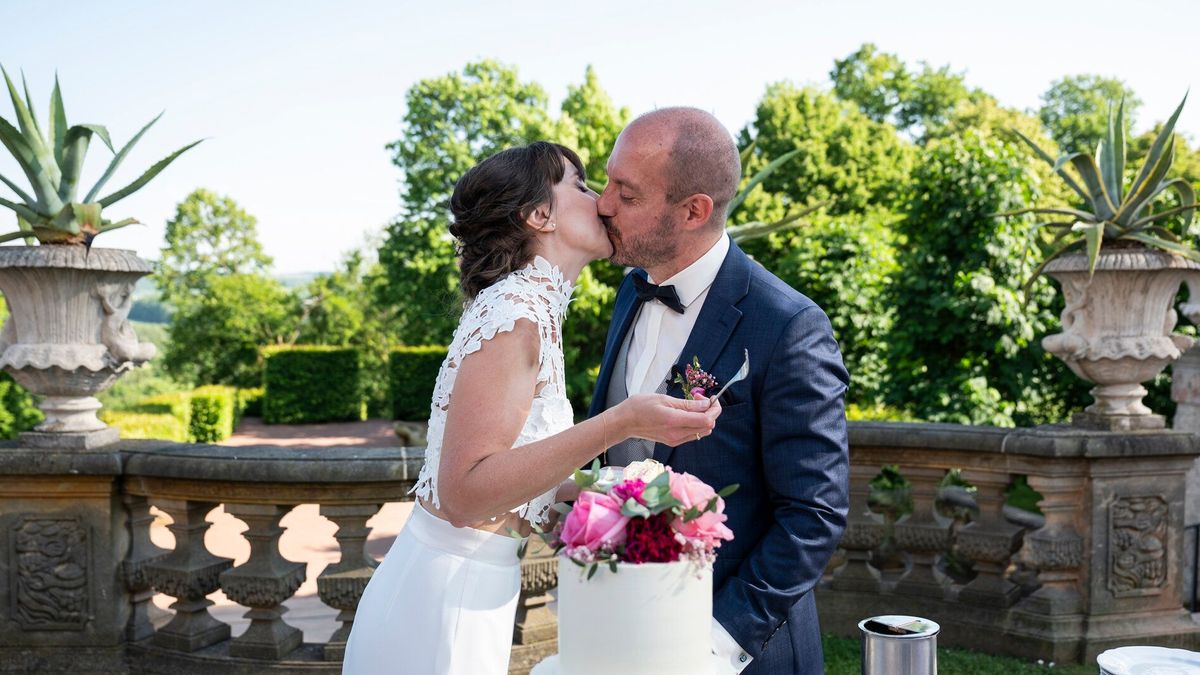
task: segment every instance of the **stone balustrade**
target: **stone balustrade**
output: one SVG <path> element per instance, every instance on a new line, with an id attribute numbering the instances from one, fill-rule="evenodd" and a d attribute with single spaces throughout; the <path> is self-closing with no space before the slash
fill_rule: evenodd
<path id="1" fill-rule="evenodd" d="M 397 448 L 303 450 L 127 441 L 96 450 L 49 450 L 0 445 L 0 672 L 192 673 L 338 672 L 358 600 L 377 564 L 365 550 L 369 520 L 385 502 L 404 501 L 424 459 L 420 450 Z M 841 546 L 816 592 L 823 630 L 856 636 L 858 620 L 875 614 L 915 614 L 937 620 L 944 626 L 938 643 L 1060 662 L 1081 662 L 1114 645 L 1137 643 L 1200 647 L 1200 632 L 1181 606 L 1184 474 L 1200 451 L 1194 435 L 1170 431 L 1115 433 L 1054 427 L 1022 430 L 923 424 L 857 423 L 851 425 L 850 517 Z M 285 604 L 305 579 L 306 560 L 288 560 L 279 550 L 283 517 L 300 504 L 319 504 L 319 514 L 336 525 L 337 559 L 318 573 L 317 594 L 340 625 L 325 643 L 306 643 L 287 619 Z M 533 545 L 523 564 L 522 594 L 514 629 L 512 673 L 523 673 L 555 647 L 555 620 L 547 608 L 548 592 L 556 582 L 554 561 Z M 243 524 L 250 554 L 240 565 L 207 549 L 208 517 L 219 507 Z M 238 636 L 211 613 L 209 595 L 218 589 L 244 608 L 250 626 Z M 1021 480 L 1040 495 L 1036 514 L 1013 509 L 1008 491 Z M 169 515 L 174 547 L 162 548 L 151 540 L 152 506 Z M 895 466 L 904 483 L 885 496 L 871 484 L 884 466 Z M 157 591 L 172 598 L 169 619 L 155 621 L 151 600 Z"/>
<path id="2" fill-rule="evenodd" d="M 1182 608 L 1184 476 L 1199 451 L 1194 435 L 1175 432 L 1104 433 L 1061 427 L 1006 429 L 925 424 L 861 423 L 851 425 L 850 519 L 840 550 L 816 593 L 823 630 L 857 636 L 857 622 L 870 615 L 912 614 L 937 620 L 943 627 L 938 644 L 1056 662 L 1093 662 L 1097 653 L 1121 644 L 1160 644 L 1196 649 L 1200 644 L 1200 628 Z M 883 467 L 892 465 L 905 480 L 903 513 L 888 528 L 888 512 L 870 485 Z M 1036 514 L 1012 508 L 1005 498 L 1020 476 L 1040 497 Z M 954 511 L 967 511 L 966 523 L 955 520 Z M 883 564 L 887 550 L 900 559 Z"/>
<path id="3" fill-rule="evenodd" d="M 0 598 L 0 672 L 155 673 L 182 675 L 189 673 L 339 672 L 358 601 L 377 563 L 365 550 L 370 520 L 385 502 L 405 502 L 423 461 L 422 450 L 401 448 L 335 449 L 239 448 L 130 440 L 96 452 L 51 454 L 0 444 L 0 530 L 18 537 L 0 562 L 6 580 Z M 284 604 L 304 582 L 308 560 L 287 560 L 280 552 L 281 520 L 300 504 L 319 504 L 319 514 L 337 526 L 338 559 L 320 571 L 316 581 L 319 597 L 341 625 L 323 644 L 304 643 L 301 631 L 287 622 Z M 514 639 L 514 663 L 528 668 L 554 649 L 557 630 L 546 606 L 547 592 L 555 584 L 554 569 L 545 552 L 532 547 L 524 564 L 523 596 Z M 204 543 L 210 516 L 219 507 L 244 524 L 250 555 L 244 563 L 213 554 Z M 230 626 L 211 615 L 209 595 L 218 590 L 247 610 L 248 629 L 232 638 Z M 169 516 L 175 547 L 165 550 L 151 541 L 152 506 Z M 167 622 L 152 622 L 151 601 L 156 591 L 173 598 Z"/>

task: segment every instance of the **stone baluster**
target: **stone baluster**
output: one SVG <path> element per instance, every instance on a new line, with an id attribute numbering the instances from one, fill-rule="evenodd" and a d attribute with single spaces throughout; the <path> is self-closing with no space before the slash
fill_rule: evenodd
<path id="1" fill-rule="evenodd" d="M 301 645 L 303 638 L 302 632 L 284 621 L 281 616 L 288 610 L 281 604 L 292 596 L 304 581 L 306 564 L 282 558 L 278 545 L 284 530 L 278 523 L 291 510 L 290 506 L 247 504 L 226 504 L 225 511 L 249 526 L 244 535 L 252 549 L 246 563 L 220 573 L 221 589 L 235 602 L 250 608 L 244 616 L 252 622 L 244 633 L 231 642 L 230 656 L 277 660 Z"/>
<path id="2" fill-rule="evenodd" d="M 219 574 L 233 565 L 231 559 L 212 555 L 205 547 L 204 536 L 210 525 L 204 517 L 219 504 L 186 500 L 162 499 L 153 503 L 174 519 L 169 528 L 176 538 L 175 549 L 162 558 L 145 566 L 146 577 L 155 589 L 178 600 L 171 605 L 176 614 L 169 623 L 155 633 L 154 644 L 177 651 L 192 652 L 230 638 L 230 626 L 212 617 L 207 608 L 214 603 L 205 597 L 219 588 Z"/>
<path id="3" fill-rule="evenodd" d="M 334 662 L 343 660 L 347 641 L 351 631 L 358 603 L 378 563 L 366 552 L 365 545 L 371 529 L 365 523 L 379 511 L 381 504 L 360 505 L 320 505 L 320 514 L 338 525 L 335 535 L 340 547 L 340 557 L 337 563 L 328 565 L 318 576 L 317 582 L 319 596 L 326 605 L 340 610 L 337 619 L 343 623 L 324 646 L 323 653 L 325 660 Z"/>
<path id="4" fill-rule="evenodd" d="M 169 552 L 151 542 L 150 528 L 155 518 L 145 497 L 125 493 L 122 498 L 126 508 L 130 545 L 130 549 L 122 564 L 123 578 L 129 591 L 132 611 L 125 633 L 127 641 L 135 642 L 151 636 L 155 631 L 149 614 L 154 607 L 151 601 L 155 593 L 147 576 L 147 566 L 163 558 Z"/>
<path id="5" fill-rule="evenodd" d="M 949 523 L 934 513 L 938 484 L 946 473 L 942 468 L 913 467 L 904 468 L 904 476 L 911 483 L 912 512 L 895 524 L 894 535 L 898 546 L 909 555 L 911 563 L 909 571 L 900 579 L 895 588 L 896 592 L 924 597 L 941 598 L 949 582 L 936 568 L 938 558 L 947 548 L 949 541 Z"/>
<path id="6" fill-rule="evenodd" d="M 1030 474 L 1028 478 L 1029 486 L 1044 496 L 1039 506 L 1045 517 L 1045 526 L 1025 536 L 1025 544 L 1029 549 L 1031 565 L 1036 568 L 1038 582 L 1042 585 L 1022 603 L 1026 609 L 1043 615 L 1059 615 L 1076 614 L 1083 610 L 1083 601 L 1079 588 L 1081 567 L 1083 563 L 1083 539 L 1079 530 L 1080 521 L 1087 518 L 1080 510 L 1085 480 L 1082 476 L 1042 476 Z"/>
<path id="7" fill-rule="evenodd" d="M 976 577 L 960 589 L 959 601 L 1001 608 L 1009 607 L 1019 599 L 1020 589 L 1004 576 L 1013 555 L 1021 545 L 1023 529 L 1007 521 L 1003 514 L 1004 492 L 1009 482 L 1009 474 L 988 469 L 963 469 L 963 477 L 977 488 L 976 499 L 979 509 L 978 516 L 957 533 L 957 550 L 973 562 Z"/>
<path id="8" fill-rule="evenodd" d="M 868 505 L 869 484 L 879 469 L 871 466 L 852 464 L 850 468 L 849 502 L 850 506 L 846 528 L 839 545 L 845 552 L 846 563 L 835 572 L 830 583 L 831 587 L 838 590 L 864 591 L 874 593 L 880 591 L 881 577 L 870 565 L 871 553 L 878 547 L 884 536 L 884 527 L 879 517 L 871 512 Z"/>

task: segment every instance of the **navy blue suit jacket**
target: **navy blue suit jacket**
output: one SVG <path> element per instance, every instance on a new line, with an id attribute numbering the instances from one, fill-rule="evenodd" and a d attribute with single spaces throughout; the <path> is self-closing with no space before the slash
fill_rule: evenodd
<path id="1" fill-rule="evenodd" d="M 681 369 L 695 357 L 721 384 L 732 377 L 743 363 L 743 350 L 749 350 L 750 377 L 733 385 L 722 398 L 723 411 L 711 436 L 673 448 L 658 443 L 653 457 L 678 471 L 690 473 L 718 489 L 737 482 L 741 489 L 726 499 L 727 524 L 736 536 L 719 549 L 714 572 L 714 616 L 754 659 L 743 675 L 771 675 L 823 673 L 823 657 L 813 591 L 845 527 L 848 504 L 848 452 L 844 404 L 848 378 L 828 318 L 821 308 L 747 257 L 735 244 L 731 245 L 678 361 Z M 639 308 L 631 280 L 627 278 L 619 288 L 590 415 L 598 414 L 604 408 L 613 361 Z M 681 387 L 672 384 L 669 394 L 682 397 Z"/>

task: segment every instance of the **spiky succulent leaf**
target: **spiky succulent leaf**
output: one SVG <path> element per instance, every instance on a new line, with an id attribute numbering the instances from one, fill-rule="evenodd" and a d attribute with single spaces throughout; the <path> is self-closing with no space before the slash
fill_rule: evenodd
<path id="1" fill-rule="evenodd" d="M 740 153 L 740 160 L 742 167 L 746 166 L 757 144 L 757 139 L 753 139 Z"/>
<path id="2" fill-rule="evenodd" d="M 1120 204 L 1123 198 L 1123 179 L 1125 160 L 1125 144 L 1123 111 L 1124 99 L 1122 98 L 1118 106 L 1115 118 L 1110 104 L 1108 115 L 1106 137 L 1102 143 L 1097 149 L 1097 162 L 1100 166 L 1105 185 L 1114 203 Z"/>
<path id="3" fill-rule="evenodd" d="M 1074 236 L 1068 236 L 1054 248 L 1045 257 L 1035 268 L 1026 280 L 1022 287 L 1022 293 L 1027 297 L 1029 291 L 1039 275 L 1043 272 L 1046 266 L 1052 261 L 1056 259 L 1072 249 L 1086 242 L 1085 238 L 1081 233 Z M 1066 230 L 1071 234 L 1074 230 Z"/>
<path id="4" fill-rule="evenodd" d="M 1137 220 L 1140 212 L 1159 191 L 1160 183 L 1165 177 L 1174 159 L 1174 146 L 1173 139 L 1167 143 L 1165 152 L 1159 154 L 1152 167 L 1148 161 L 1137 181 L 1132 184 L 1128 195 L 1113 219 L 1123 226 L 1127 227 Z"/>
<path id="5" fill-rule="evenodd" d="M 37 200 L 29 195 L 13 182 L 1 174 L 0 175 L 0 182 L 2 182 L 15 192 L 19 198 L 29 205 L 36 205 Z"/>
<path id="6" fill-rule="evenodd" d="M 129 152 L 145 133 L 162 117 L 163 113 L 161 112 L 148 123 L 123 146 L 119 152 L 117 152 L 102 176 L 86 195 L 83 201 L 88 202 L 93 200 L 111 177 Z"/>
<path id="7" fill-rule="evenodd" d="M 62 180 L 59 186 L 58 196 L 65 203 L 69 203 L 75 200 L 78 183 L 93 131 L 85 126 L 73 126 L 68 131 L 64 148 L 62 170 Z"/>
<path id="8" fill-rule="evenodd" d="M 133 218 L 127 218 L 113 223 L 105 222 L 104 224 L 97 228 L 97 233 L 107 232 L 132 225 L 141 224 L 140 221 Z"/>
<path id="9" fill-rule="evenodd" d="M 1200 262 L 1200 252 L 1186 245 L 1169 241 L 1145 232 L 1138 231 L 1127 233 L 1124 237 L 1136 241 L 1151 247 L 1155 248 L 1184 257 L 1196 262 Z"/>
<path id="10" fill-rule="evenodd" d="M 1088 272 L 1090 277 L 1093 274 L 1098 261 L 1099 254 L 1101 249 L 1103 237 L 1103 223 L 1092 223 L 1088 224 L 1078 223 L 1072 229 L 1083 233 L 1086 247 L 1086 251 L 1088 262 Z"/>
<path id="11" fill-rule="evenodd" d="M 1146 183 L 1150 183 L 1151 187 L 1156 186 L 1158 181 L 1150 181 L 1149 177 L 1154 171 L 1154 167 L 1158 165 L 1165 148 L 1173 138 L 1173 131 L 1177 120 L 1187 99 L 1187 93 L 1154 140 L 1146 156 L 1145 163 L 1130 187 L 1130 194 L 1135 192 Z"/>
<path id="12" fill-rule="evenodd" d="M 200 143 L 203 139 L 186 145 L 155 164 L 132 183 L 100 200 L 97 202 L 103 206 L 107 206 L 135 192 L 155 177 L 180 155 Z"/>
<path id="13" fill-rule="evenodd" d="M 6 199 L 0 198 L 0 205 L 14 211 L 20 217 L 32 222 L 36 222 L 43 219 L 41 215 L 31 209 L 26 205 L 13 202 Z"/>
<path id="14" fill-rule="evenodd" d="M 0 142 L 5 146 L 21 168 L 32 187 L 37 198 L 35 205 L 41 210 L 53 212 L 62 206 L 58 198 L 55 184 L 51 182 L 48 174 L 42 169 L 42 165 L 23 135 L 4 118 L 0 116 Z"/>
<path id="15" fill-rule="evenodd" d="M 1085 200 L 1089 199 L 1087 192 L 1063 169 L 1059 168 L 1055 160 L 1038 145 L 1018 130 L 1014 129 L 1010 129 L 1011 133 L 1015 134 L 1018 138 L 1031 148 L 1044 161 L 1053 168 L 1069 187 Z"/>
<path id="16" fill-rule="evenodd" d="M 1063 206 L 1065 207 L 1030 207 L 994 214 L 995 217 L 1007 217 L 1035 213 L 1045 215 L 1066 215 L 1085 222 L 1093 222 L 1097 220 L 1095 214 L 1082 210 Z"/>
<path id="17" fill-rule="evenodd" d="M 57 185 L 60 179 L 58 167 L 54 160 L 52 152 L 47 148 L 28 107 L 22 99 L 7 72 L 0 65 L 0 73 L 2 73 L 9 91 L 13 106 L 16 112 L 21 134 L 30 149 L 39 162 L 49 181 L 53 185 Z"/>
<path id="18" fill-rule="evenodd" d="M 769 163 L 752 177 L 745 187 L 732 199 L 727 209 L 728 213 L 734 212 L 743 202 L 749 194 L 763 181 L 773 173 L 784 163 L 800 153 L 801 149 L 797 148 L 782 155 Z"/>
<path id="19" fill-rule="evenodd" d="M 1104 186 L 1095 158 L 1085 153 L 1076 152 L 1065 155 L 1059 158 L 1054 165 L 1055 171 L 1061 173 L 1065 165 L 1069 163 L 1076 171 L 1084 182 L 1086 189 L 1087 199 L 1093 210 L 1095 220 L 1106 220 L 1112 217 L 1116 210 L 1111 198 Z"/>
<path id="20" fill-rule="evenodd" d="M 1133 223 L 1133 228 L 1139 228 L 1173 215 L 1183 214 L 1183 228 L 1186 233 L 1192 222 L 1194 211 L 1197 206 L 1194 186 L 1184 178 L 1176 178 L 1162 182 L 1150 198 L 1150 203 L 1168 189 L 1174 189 L 1178 196 L 1181 206 L 1162 212 L 1143 217 Z"/>
<path id="21" fill-rule="evenodd" d="M 827 200 L 795 212 L 780 220 L 770 223 L 765 223 L 758 221 L 727 227 L 727 231 L 734 242 L 739 243 L 762 237 L 781 230 L 804 226 L 808 224 L 800 222 L 802 218 L 832 203 L 832 200 Z"/>
<path id="22" fill-rule="evenodd" d="M 56 73 L 54 87 L 51 95 L 49 115 L 49 141 L 53 147 L 54 158 L 61 168 L 64 162 L 63 155 L 65 148 L 68 126 L 58 78 Z"/>

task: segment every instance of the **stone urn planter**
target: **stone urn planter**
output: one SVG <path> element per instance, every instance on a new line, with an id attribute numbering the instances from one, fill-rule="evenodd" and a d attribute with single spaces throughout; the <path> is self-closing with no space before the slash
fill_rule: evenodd
<path id="1" fill-rule="evenodd" d="M 0 288 L 11 312 L 0 333 L 0 366 L 22 386 L 42 398 L 39 406 L 46 418 L 33 432 L 21 435 L 22 445 L 63 449 L 86 449 L 115 441 L 119 434 L 98 419 L 95 412 L 102 406 L 94 396 L 111 386 L 122 374 L 148 361 L 156 352 L 153 344 L 139 342 L 128 321 L 135 281 L 153 269 L 131 251 L 68 245 L 0 247 Z"/>
<path id="2" fill-rule="evenodd" d="M 1081 252 L 1056 258 L 1046 266 L 1045 273 L 1061 283 L 1066 305 L 1061 315 L 1062 333 L 1045 337 L 1041 343 L 1046 350 L 1064 361 L 1076 375 L 1096 385 L 1090 392 L 1095 402 L 1072 418 L 1076 426 L 1117 431 L 1165 428 L 1165 417 L 1153 413 L 1142 401 L 1147 392 L 1142 383 L 1152 379 L 1193 344 L 1193 338 L 1172 333 L 1178 317 L 1172 303 L 1187 274 L 1200 266 L 1184 258 L 1141 246 L 1107 247 L 1101 250 L 1093 277 L 1089 280 L 1086 255 Z"/>

